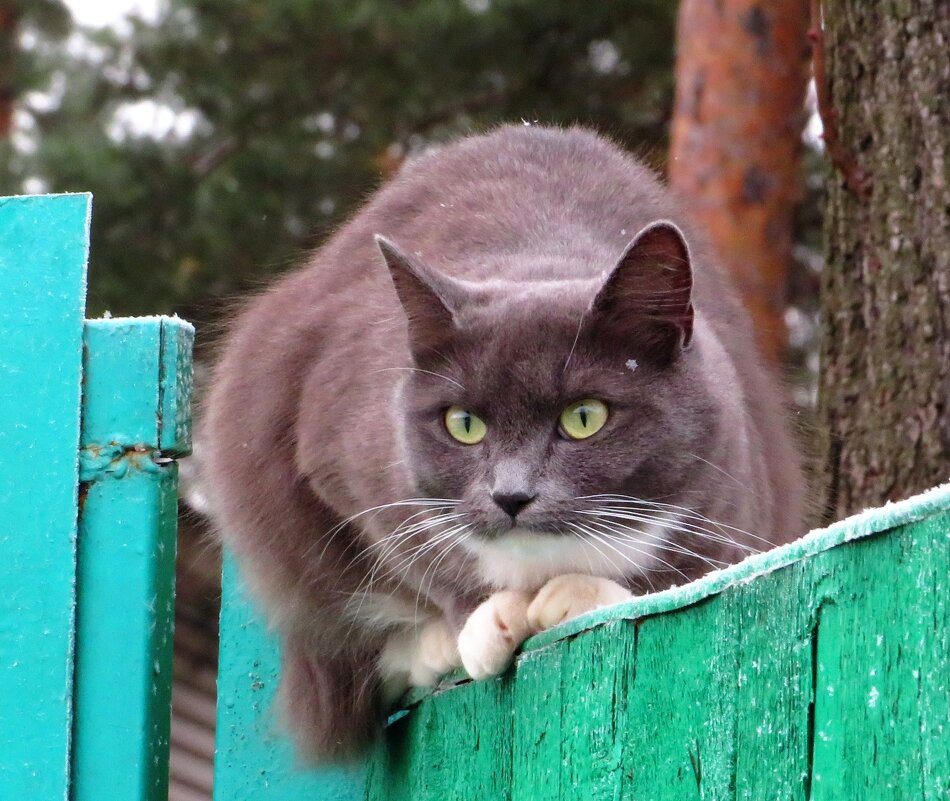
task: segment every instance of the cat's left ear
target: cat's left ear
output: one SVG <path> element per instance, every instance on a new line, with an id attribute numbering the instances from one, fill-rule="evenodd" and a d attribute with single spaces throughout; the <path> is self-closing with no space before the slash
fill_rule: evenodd
<path id="1" fill-rule="evenodd" d="M 690 344 L 693 332 L 692 273 L 689 249 L 682 232 L 674 223 L 663 220 L 651 224 L 640 231 L 628 245 L 593 301 L 589 318 L 597 333 L 628 342 L 661 363 L 670 363 Z"/>
<path id="2" fill-rule="evenodd" d="M 373 237 L 383 256 L 390 273 L 396 292 L 407 318 L 411 353 L 418 364 L 438 357 L 445 345 L 451 338 L 455 328 L 454 315 L 461 301 L 461 288 L 451 278 L 429 268 L 420 260 L 410 256 L 389 240 L 378 234 Z"/>

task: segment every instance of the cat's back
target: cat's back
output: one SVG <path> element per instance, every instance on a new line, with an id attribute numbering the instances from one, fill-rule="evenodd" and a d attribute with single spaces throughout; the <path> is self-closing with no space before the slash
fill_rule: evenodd
<path id="1" fill-rule="evenodd" d="M 346 253 L 370 255 L 371 278 L 388 280 L 372 245 L 372 234 L 380 232 L 447 274 L 474 280 L 497 278 L 524 280 L 599 276 L 605 268 L 598 258 L 615 259 L 637 230 L 662 216 L 677 216 L 676 205 L 651 172 L 601 136 L 582 128 L 561 129 L 532 126 L 506 126 L 486 134 L 433 148 L 408 162 L 391 183 L 344 229 L 325 255 L 333 258 Z M 575 258 L 569 273 L 565 273 L 565 255 Z"/>
<path id="2" fill-rule="evenodd" d="M 532 126 L 505 126 L 488 133 L 430 149 L 412 160 L 304 264 L 303 268 L 276 281 L 266 292 L 248 302 L 231 328 L 222 363 L 225 373 L 230 362 L 241 365 L 241 388 L 250 390 L 261 384 L 254 365 L 297 379 L 307 363 L 322 359 L 344 362 L 366 358 L 383 349 L 395 363 L 408 356 L 397 298 L 373 237 L 380 233 L 443 273 L 476 281 L 500 279 L 512 281 L 600 278 L 639 229 L 660 218 L 681 218 L 675 202 L 650 171 L 597 134 L 582 128 L 561 129 Z"/>

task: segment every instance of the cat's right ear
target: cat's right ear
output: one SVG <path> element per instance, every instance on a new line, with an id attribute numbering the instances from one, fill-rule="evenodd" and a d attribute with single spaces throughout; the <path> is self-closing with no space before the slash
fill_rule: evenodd
<path id="1" fill-rule="evenodd" d="M 660 220 L 642 229 L 628 245 L 593 301 L 590 311 L 589 323 L 599 335 L 625 343 L 629 347 L 636 347 L 644 356 L 660 364 L 669 364 L 689 345 L 692 337 L 694 316 L 692 301 L 692 269 L 689 249 L 682 231 L 672 221 Z"/>
<path id="2" fill-rule="evenodd" d="M 374 238 L 387 266 L 398 297 L 408 321 L 410 347 L 414 360 L 419 364 L 437 359 L 455 330 L 454 314 L 459 302 L 459 290 L 453 281 L 428 267 L 418 259 L 409 256 L 391 241 L 377 233 Z"/>

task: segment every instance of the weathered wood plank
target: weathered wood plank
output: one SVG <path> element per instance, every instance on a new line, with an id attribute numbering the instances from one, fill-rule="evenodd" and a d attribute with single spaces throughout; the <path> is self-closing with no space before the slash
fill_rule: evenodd
<path id="1" fill-rule="evenodd" d="M 177 466 L 160 449 L 186 454 L 189 446 L 192 326 L 174 318 L 92 320 L 86 323 L 81 465 L 83 487 L 77 570 L 76 663 L 72 801 L 163 801 L 167 800 L 177 506 Z"/>
<path id="2" fill-rule="evenodd" d="M 808 798 L 810 769 L 810 713 L 813 690 L 813 642 L 816 623 L 815 607 L 822 597 L 819 591 L 824 572 L 815 560 L 805 560 L 735 588 L 739 610 L 736 622 L 738 642 L 735 742 L 735 798 L 750 801 L 772 798 L 788 801 L 804 801 Z"/>
<path id="3" fill-rule="evenodd" d="M 504 714 L 486 721 L 481 711 L 488 709 L 508 709 L 511 705 L 512 681 L 510 677 L 475 683 L 469 682 L 453 691 L 435 696 L 432 703 L 423 704 L 414 714 L 395 721 L 391 727 L 392 735 L 380 747 L 369 786 L 385 785 L 393 801 L 459 801 L 470 798 L 475 786 L 483 797 L 505 801 L 511 798 L 512 773 L 511 752 L 513 745 L 513 716 Z"/>
<path id="4" fill-rule="evenodd" d="M 0 199 L 0 493 L 0 587 L 0 788 L 4 799 L 66 799 L 68 787 L 77 514 L 80 375 L 90 195 L 67 195 Z"/>
<path id="5" fill-rule="evenodd" d="M 947 542 L 950 521 L 947 516 L 907 527 L 896 536 L 874 538 L 852 545 L 846 562 L 838 558 L 833 571 L 838 590 L 823 603 L 818 626 L 812 800 L 863 798 L 879 801 L 946 796 L 948 777 L 943 770 L 950 752 L 950 737 L 944 732 L 941 746 L 927 733 L 928 723 L 945 728 L 950 719 L 934 717 L 947 711 L 947 674 L 934 671 L 933 665 L 947 662 L 946 633 L 935 628 L 940 607 L 945 605 L 950 564 Z"/>
<path id="6" fill-rule="evenodd" d="M 631 709 L 627 702 L 632 689 L 635 640 L 632 621 L 614 621 L 590 632 L 590 637 L 569 640 L 525 655 L 517 669 L 513 702 L 515 727 L 512 755 L 513 800 L 581 798 L 598 801 L 616 798 L 618 774 L 622 773 L 624 756 L 623 739 L 630 727 L 640 725 L 630 717 Z"/>
<path id="7" fill-rule="evenodd" d="M 273 709 L 273 700 L 277 687 L 280 661 L 279 644 L 266 630 L 247 597 L 234 561 L 226 557 L 223 575 L 218 690 L 217 743 L 215 765 L 214 798 L 218 801 L 353 801 L 363 798 L 363 773 L 362 768 L 348 769 L 307 770 L 296 761 L 292 747 L 283 735 Z"/>
<path id="8" fill-rule="evenodd" d="M 947 586 L 950 561 L 950 522 L 936 518 L 920 525 L 929 529 L 934 549 L 917 581 L 922 597 L 926 596 L 932 609 L 931 630 L 923 632 L 920 677 L 920 683 L 926 702 L 921 704 L 919 728 L 921 741 L 923 800 L 928 801 L 950 798 L 950 749 L 946 746 L 950 737 L 950 593 Z"/>
<path id="9" fill-rule="evenodd" d="M 631 727 L 620 735 L 626 758 L 627 776 L 617 777 L 629 797 L 675 801 L 685 798 L 732 798 L 734 789 L 735 739 L 734 734 L 737 685 L 737 603 L 731 598 L 716 596 L 696 606 L 643 620 L 638 629 L 633 691 L 629 699 Z"/>

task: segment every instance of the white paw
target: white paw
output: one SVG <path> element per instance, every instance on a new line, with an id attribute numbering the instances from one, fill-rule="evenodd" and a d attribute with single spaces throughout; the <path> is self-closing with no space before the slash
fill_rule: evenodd
<path id="1" fill-rule="evenodd" d="M 633 597 L 632 593 L 612 580 L 594 576 L 578 574 L 567 574 L 552 579 L 543 586 L 531 603 L 527 611 L 528 621 L 535 630 L 542 631 L 597 608 L 623 602 Z"/>
<path id="2" fill-rule="evenodd" d="M 434 686 L 440 677 L 461 665 L 456 639 L 444 618 L 439 618 L 426 624 L 420 631 L 416 648 L 410 667 L 410 685 L 419 687 Z"/>
<path id="3" fill-rule="evenodd" d="M 474 610 L 463 627 L 458 639 L 458 650 L 462 664 L 470 676 L 476 680 L 498 675 L 508 667 L 516 650 L 532 631 L 527 620 L 528 594 L 517 591 L 502 591 L 491 596 Z"/>
<path id="4" fill-rule="evenodd" d="M 455 638 L 445 619 L 440 617 L 427 622 L 420 628 L 402 629 L 391 634 L 381 652 L 378 664 L 382 688 L 382 696 L 386 705 L 393 703 L 411 687 L 435 687 L 440 677 L 461 665 Z"/>

